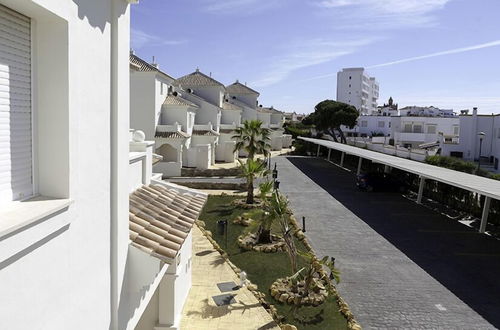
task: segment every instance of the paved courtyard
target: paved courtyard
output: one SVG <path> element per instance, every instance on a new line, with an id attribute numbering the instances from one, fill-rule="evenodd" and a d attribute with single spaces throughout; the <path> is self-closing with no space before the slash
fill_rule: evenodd
<path id="1" fill-rule="evenodd" d="M 256 298 L 246 287 L 232 292 L 222 292 L 215 284 L 229 282 L 239 283 L 239 279 L 227 263 L 198 228 L 194 225 L 193 232 L 192 286 L 183 309 L 180 327 L 183 330 L 225 330 L 229 329 L 254 330 L 280 330 L 273 320 L 270 314 L 264 309 Z M 234 294 L 235 303 L 223 306 L 217 306 L 212 297 L 221 295 L 225 293 Z"/>
<path id="2" fill-rule="evenodd" d="M 452 221 L 397 194 L 391 193 L 369 193 L 358 191 L 354 183 L 354 175 L 322 159 L 299 157 L 275 157 L 279 172 L 280 190 L 288 196 L 297 220 L 306 215 L 306 234 L 319 255 L 334 256 L 342 277 L 338 290 L 350 306 L 356 318 L 365 329 L 493 329 L 500 326 L 500 242 L 485 235 L 480 235 L 470 228 Z"/>

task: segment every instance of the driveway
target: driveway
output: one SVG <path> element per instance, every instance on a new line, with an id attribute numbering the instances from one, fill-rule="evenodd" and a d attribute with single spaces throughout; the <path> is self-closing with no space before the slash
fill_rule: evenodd
<path id="1" fill-rule="evenodd" d="M 275 157 L 279 172 L 280 190 L 289 197 L 291 207 L 297 218 L 306 217 L 306 234 L 319 255 L 334 256 L 343 278 L 338 288 L 342 296 L 349 304 L 356 318 L 365 329 L 438 329 L 493 329 L 500 326 L 500 241 L 478 233 L 471 228 L 464 226 L 394 193 L 368 193 L 357 190 L 353 173 L 344 170 L 322 159 L 303 157 Z"/>

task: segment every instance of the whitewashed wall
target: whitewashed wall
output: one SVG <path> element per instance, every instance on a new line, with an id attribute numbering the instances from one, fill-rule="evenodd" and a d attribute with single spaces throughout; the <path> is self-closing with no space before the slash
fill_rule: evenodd
<path id="1" fill-rule="evenodd" d="M 84 1 L 0 0 L 1 4 L 16 10 L 33 19 L 35 94 L 33 98 L 34 112 L 38 115 L 34 122 L 35 130 L 36 167 L 35 179 L 41 193 L 52 197 L 67 198 L 72 201 L 70 206 L 43 218 L 28 228 L 22 228 L 1 240 L 0 277 L 0 328 L 12 330 L 23 329 L 115 329 L 116 293 L 121 291 L 121 283 L 117 279 L 123 272 L 125 250 L 119 251 L 113 247 L 127 246 L 128 234 L 114 226 L 115 241 L 110 241 L 112 227 L 117 216 L 128 211 L 128 182 L 115 182 L 112 174 L 125 175 L 128 165 L 128 115 L 129 89 L 128 83 L 129 21 L 128 4 L 123 1 Z M 111 194 L 112 184 L 116 190 Z"/>

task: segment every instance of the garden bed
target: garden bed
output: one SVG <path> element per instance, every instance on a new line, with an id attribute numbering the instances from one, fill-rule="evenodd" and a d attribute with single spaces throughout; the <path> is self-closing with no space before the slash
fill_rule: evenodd
<path id="1" fill-rule="evenodd" d="M 326 298 L 325 302 L 318 306 L 305 306 L 300 308 L 294 318 L 290 305 L 275 300 L 271 295 L 269 289 L 277 279 L 289 276 L 291 272 L 289 259 L 285 252 L 265 253 L 243 250 L 238 246 L 237 237 L 242 235 L 247 227 L 235 223 L 231 221 L 249 210 L 234 204 L 234 200 L 242 197 L 226 196 L 209 196 L 208 200 L 199 219 L 205 222 L 206 229 L 212 233 L 212 237 L 227 254 L 230 261 L 237 267 L 246 272 L 250 281 L 258 286 L 259 291 L 265 294 L 265 300 L 276 307 L 277 313 L 283 317 L 282 322 L 295 325 L 299 329 L 348 329 L 348 323 L 345 316 L 340 311 L 337 295 L 330 295 Z M 228 229 L 227 248 L 225 237 L 217 234 L 216 225 L 216 220 L 228 220 Z M 296 239 L 295 243 L 298 249 L 306 253 L 308 249 L 302 240 Z M 299 267 L 305 266 L 305 261 L 298 258 Z M 343 306 L 344 313 L 347 306 Z"/>

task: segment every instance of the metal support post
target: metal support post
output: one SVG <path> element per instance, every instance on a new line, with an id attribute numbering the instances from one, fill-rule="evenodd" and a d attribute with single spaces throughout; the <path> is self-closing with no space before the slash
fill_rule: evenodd
<path id="1" fill-rule="evenodd" d="M 328 152 L 327 160 L 330 161 L 331 150 L 329 147 Z"/>
<path id="2" fill-rule="evenodd" d="M 340 163 L 340 167 L 343 167 L 345 153 L 343 152 L 342 151 Z"/>
<path id="3" fill-rule="evenodd" d="M 361 174 L 362 160 L 364 160 L 360 157 L 359 156 L 357 171 L 357 175 L 360 175 Z"/>
<path id="4" fill-rule="evenodd" d="M 318 145 L 316 157 L 319 157 L 320 149 L 320 145 Z"/>
<path id="5" fill-rule="evenodd" d="M 486 196 L 483 208 L 482 216 L 480 226 L 479 232 L 481 233 L 485 233 L 486 229 L 489 212 L 491 199 L 490 197 Z"/>
<path id="6" fill-rule="evenodd" d="M 425 183 L 425 179 L 424 177 L 420 177 L 420 181 L 418 193 L 417 200 L 417 204 L 421 204 Z"/>

